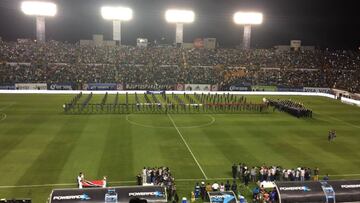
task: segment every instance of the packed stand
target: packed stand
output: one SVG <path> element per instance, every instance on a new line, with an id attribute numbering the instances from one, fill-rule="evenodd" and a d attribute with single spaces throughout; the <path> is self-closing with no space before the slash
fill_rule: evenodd
<path id="1" fill-rule="evenodd" d="M 0 84 L 9 84 L 25 82 L 65 83 L 118 83 L 149 86 L 154 85 L 175 85 L 180 83 L 207 84 L 218 84 L 221 90 L 228 90 L 231 85 L 243 86 L 254 85 L 294 87 L 325 87 L 342 89 L 352 92 L 360 92 L 360 52 L 346 51 L 316 50 L 312 51 L 278 51 L 274 49 L 258 49 L 245 51 L 237 49 L 217 49 L 213 50 L 201 49 L 184 49 L 172 47 L 152 47 L 142 48 L 126 46 L 82 46 L 65 42 L 51 41 L 44 43 L 37 43 L 29 40 L 22 42 L 8 42 L 0 41 Z"/>

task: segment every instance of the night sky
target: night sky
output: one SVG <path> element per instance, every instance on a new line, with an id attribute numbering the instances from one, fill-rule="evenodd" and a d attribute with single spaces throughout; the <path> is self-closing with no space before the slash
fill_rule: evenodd
<path id="1" fill-rule="evenodd" d="M 357 0 L 116 0 L 54 0 L 58 5 L 58 13 L 56 17 L 47 19 L 46 24 L 47 39 L 75 42 L 81 39 L 91 39 L 93 34 L 104 34 L 104 38 L 110 40 L 112 36 L 112 22 L 103 20 L 100 14 L 100 7 L 104 5 L 121 5 L 133 8 L 134 16 L 131 21 L 123 23 L 122 30 L 122 40 L 124 44 L 134 45 L 137 37 L 147 38 L 151 41 L 165 38 L 169 43 L 175 40 L 175 25 L 167 23 L 164 18 L 164 11 L 169 8 L 177 8 L 192 9 L 196 15 L 195 23 L 184 26 L 184 41 L 189 42 L 198 37 L 216 37 L 221 47 L 234 47 L 240 43 L 243 31 L 242 27 L 234 24 L 232 18 L 234 12 L 241 10 L 259 11 L 264 13 L 264 21 L 262 25 L 253 27 L 252 40 L 252 46 L 258 48 L 269 48 L 275 45 L 287 45 L 292 38 L 302 40 L 303 45 L 313 45 L 323 48 L 357 49 L 360 45 L 360 14 Z M 0 0 L 0 36 L 5 40 L 15 40 L 19 38 L 35 38 L 35 19 L 25 15 L 20 11 L 20 0 Z"/>

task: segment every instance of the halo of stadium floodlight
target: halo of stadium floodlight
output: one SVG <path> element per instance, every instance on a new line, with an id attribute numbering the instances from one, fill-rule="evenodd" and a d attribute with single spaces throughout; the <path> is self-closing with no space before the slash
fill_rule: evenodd
<path id="1" fill-rule="evenodd" d="M 176 23 L 176 32 L 175 43 L 178 44 L 182 44 L 183 42 L 183 25 L 186 23 L 190 23 L 194 22 L 195 16 L 194 12 L 190 10 L 182 10 L 174 9 L 170 9 L 165 12 L 165 18 L 167 22 L 172 23 Z"/>
<path id="2" fill-rule="evenodd" d="M 101 13 L 102 17 L 106 20 L 112 20 L 113 22 L 113 39 L 114 41 L 118 41 L 119 45 L 121 45 L 121 22 L 123 21 L 127 21 L 131 20 L 133 16 L 133 12 L 132 9 L 125 7 L 116 7 L 104 6 L 102 7 L 101 8 Z"/>
<path id="3" fill-rule="evenodd" d="M 21 4 L 21 9 L 23 13 L 27 15 L 36 16 L 36 31 L 37 41 L 42 42 L 46 41 L 45 36 L 45 17 L 52 17 L 56 15 L 57 11 L 57 6 L 56 4 L 52 2 L 36 1 L 23 1 Z"/>
<path id="4" fill-rule="evenodd" d="M 236 12 L 233 17 L 234 22 L 237 24 L 244 25 L 244 31 L 242 47 L 244 49 L 250 49 L 251 45 L 250 46 L 251 38 L 251 29 L 252 25 L 257 25 L 262 24 L 263 20 L 263 14 L 258 12 Z"/>

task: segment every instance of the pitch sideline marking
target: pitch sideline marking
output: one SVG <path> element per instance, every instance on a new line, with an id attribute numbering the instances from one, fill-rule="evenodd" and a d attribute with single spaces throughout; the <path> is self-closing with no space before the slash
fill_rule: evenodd
<path id="1" fill-rule="evenodd" d="M 0 189 L 15 188 L 25 188 L 40 187 L 44 187 L 63 186 L 74 186 L 78 184 L 74 183 L 60 183 L 58 184 L 46 184 L 28 185 L 17 185 L 9 186 L 0 186 Z M 193 179 L 175 179 L 175 183 L 176 181 L 180 182 L 195 181 L 201 181 L 205 179 L 199 178 L 195 178 Z M 328 175 L 331 177 L 344 177 L 349 176 L 347 177 L 356 176 L 360 176 L 360 174 L 340 174 L 338 175 Z M 108 183 L 112 184 L 114 184 L 119 183 L 117 184 L 126 183 L 132 183 L 136 182 L 135 180 L 133 181 L 111 181 Z M 209 178 L 205 180 L 229 180 L 234 179 L 230 177 L 228 178 Z M 323 176 L 325 175 L 321 175 L 319 176 Z"/>
<path id="2" fill-rule="evenodd" d="M 0 186 L 0 189 L 13 188 L 23 188 L 40 187 L 44 187 L 61 186 L 74 186 L 78 184 L 76 183 L 61 183 L 57 184 L 43 184 L 27 185 L 9 186 Z M 195 181 L 200 181 L 205 179 L 201 178 L 196 178 L 192 179 L 176 179 L 174 180 L 180 182 Z M 111 181 L 107 183 L 114 184 L 119 183 L 117 184 L 126 183 L 132 183 L 136 182 L 135 180 L 133 181 Z M 233 178 L 231 178 L 210 178 L 206 180 L 229 180 Z"/>
<path id="3" fill-rule="evenodd" d="M 208 179 L 204 171 L 196 158 L 193 153 L 183 136 L 176 125 L 174 121 L 170 115 L 171 114 L 167 114 L 174 127 L 178 133 L 182 140 L 186 146 L 188 150 L 192 156 L 194 160 L 198 166 L 206 180 Z"/>
<path id="4" fill-rule="evenodd" d="M 143 127 L 150 128 L 156 128 L 165 129 L 174 128 L 171 126 L 155 126 L 142 124 L 131 120 L 129 118 L 131 114 L 127 114 L 129 115 L 126 115 L 126 121 L 127 121 L 131 124 Z M 206 127 L 211 125 L 216 121 L 215 117 L 214 117 L 210 115 L 203 115 L 211 118 L 211 121 L 207 123 L 200 125 L 195 126 L 191 126 L 177 127 L 181 129 L 183 128 L 188 129 L 197 128 Z"/>

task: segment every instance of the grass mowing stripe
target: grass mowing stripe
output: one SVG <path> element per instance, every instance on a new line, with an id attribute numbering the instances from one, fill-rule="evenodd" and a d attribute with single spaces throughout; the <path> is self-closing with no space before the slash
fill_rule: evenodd
<path id="1" fill-rule="evenodd" d="M 98 177 L 106 176 L 118 179 L 123 179 L 127 177 L 131 176 L 134 170 L 134 162 L 133 162 L 135 158 L 132 150 L 134 143 L 133 139 L 134 137 L 131 126 L 124 122 L 124 116 L 114 116 L 112 115 L 105 121 L 110 123 L 108 130 L 104 133 L 105 147 L 103 150 L 102 157 L 99 166 L 98 173 Z M 120 174 L 115 168 L 124 172 Z M 115 156 L 108 156 L 112 154 Z M 120 158 L 113 158 L 116 157 L 122 157 Z M 118 138 L 121 136 L 121 139 Z"/>
<path id="2" fill-rule="evenodd" d="M 183 136 L 176 125 L 174 121 L 170 115 L 171 114 L 167 114 L 174 127 L 183 141 L 193 158 L 196 163 L 204 176 L 206 180 L 208 179 L 204 171 L 199 163 L 193 153 Z"/>
<path id="3" fill-rule="evenodd" d="M 30 115 L 25 115 L 25 116 L 18 120 L 12 123 L 8 123 L 7 125 L 8 129 L 3 131 L 3 128 L 0 129 L 0 161 L 9 153 L 16 148 L 16 146 L 20 144 L 26 137 L 34 131 L 36 130 L 36 128 L 47 120 L 48 116 L 42 117 L 38 117 Z"/>
<path id="4" fill-rule="evenodd" d="M 79 139 L 82 132 L 87 125 L 86 125 L 90 117 L 84 117 L 81 123 L 77 117 L 67 117 L 62 124 L 59 131 L 55 132 L 52 139 L 43 150 L 41 154 L 38 157 L 22 176 L 18 182 L 19 185 L 24 184 L 31 182 L 36 184 L 37 183 L 41 184 L 42 183 L 49 180 L 54 182 L 58 181 L 58 177 L 60 176 L 61 172 L 71 153 L 75 148 L 78 139 Z M 58 125 L 57 123 L 53 123 L 53 125 Z"/>
<path id="5" fill-rule="evenodd" d="M 332 119 L 346 124 L 352 127 L 354 127 L 360 129 L 360 126 L 356 125 L 350 123 L 337 118 L 327 115 L 326 116 Z"/>

